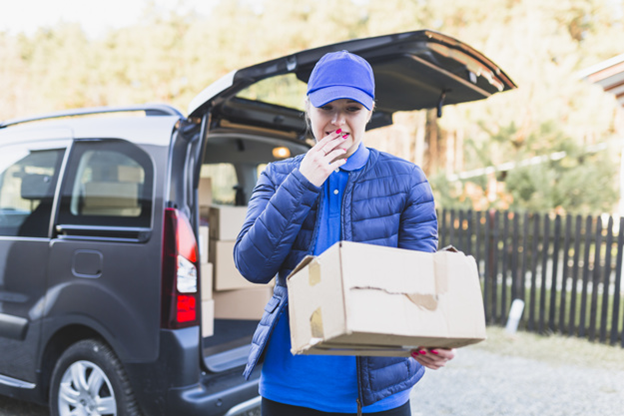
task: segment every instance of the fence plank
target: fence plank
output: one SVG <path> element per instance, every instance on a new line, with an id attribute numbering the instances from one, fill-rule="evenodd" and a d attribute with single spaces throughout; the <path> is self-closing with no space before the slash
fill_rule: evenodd
<path id="1" fill-rule="evenodd" d="M 581 304 L 578 337 L 586 337 L 586 327 L 587 297 L 589 278 L 589 269 L 591 245 L 592 223 L 592 219 L 589 215 L 586 220 L 584 253 L 583 272 L 582 276 L 583 281 L 582 285 Z"/>
<path id="2" fill-rule="evenodd" d="M 563 253 L 562 276 L 562 280 L 560 296 L 559 321 L 559 332 L 563 334 L 565 332 L 566 310 L 566 303 L 568 291 L 567 291 L 569 271 L 569 257 L 571 234 L 572 217 L 569 213 L 566 217 L 566 221 Z"/>
<path id="3" fill-rule="evenodd" d="M 555 220 L 555 227 L 554 234 L 553 249 L 551 257 L 552 265 L 551 285 L 550 292 L 549 319 L 548 326 L 550 331 L 555 331 L 556 327 L 555 323 L 557 307 L 556 307 L 558 280 L 559 254 L 560 250 L 561 228 L 561 219 L 560 215 L 556 215 Z"/>
<path id="4" fill-rule="evenodd" d="M 614 289 L 614 300 L 612 308 L 612 320 L 610 342 L 611 345 L 615 345 L 617 341 L 619 329 L 619 314 L 621 291 L 620 293 L 621 284 L 624 243 L 624 218 L 620 218 L 618 238 L 615 276 Z M 624 346 L 624 329 L 621 336 L 621 342 L 623 348 Z"/>
<path id="5" fill-rule="evenodd" d="M 609 217 L 607 228 L 607 234 L 606 238 L 604 263 L 602 287 L 603 291 L 603 296 L 601 308 L 600 331 L 599 330 L 600 336 L 599 340 L 602 344 L 606 342 L 607 326 L 608 320 L 609 294 L 610 278 L 612 269 L 611 268 L 611 252 L 613 244 L 613 218 Z"/>
<path id="6" fill-rule="evenodd" d="M 541 277 L 540 292 L 539 315 L 538 333 L 544 333 L 545 328 L 546 306 L 547 284 L 547 274 L 549 253 L 550 241 L 550 218 L 547 213 L 544 217 L 544 221 L 542 247 L 542 260 Z"/>
<path id="7" fill-rule="evenodd" d="M 464 221 L 464 214 L 465 214 L 463 210 L 458 210 L 458 224 L 456 240 L 452 244 L 461 251 L 466 253 L 466 246 L 464 240 L 465 236 L 464 227 L 463 229 Z"/>
<path id="8" fill-rule="evenodd" d="M 449 245 L 456 244 L 455 233 L 456 235 L 455 224 L 455 210 L 451 208 L 450 212 L 449 227 L 449 239 L 446 245 Z"/>
<path id="9" fill-rule="evenodd" d="M 512 284 L 511 289 L 510 304 L 514 299 L 518 298 L 518 289 L 519 285 L 518 278 L 518 272 L 519 262 L 518 258 L 519 254 L 520 241 L 521 237 L 519 231 L 519 216 L 517 213 L 513 213 L 513 224 L 511 242 L 512 251 L 511 252 L 511 282 Z"/>
<path id="10" fill-rule="evenodd" d="M 601 217 L 598 217 L 596 222 L 594 260 L 594 267 L 592 277 L 592 289 L 591 300 L 589 330 L 588 336 L 590 341 L 594 341 L 596 334 L 598 292 L 598 288 L 600 276 L 600 265 L 602 246 L 602 222 Z"/>
<path id="11" fill-rule="evenodd" d="M 577 290 L 579 274 L 579 260 L 581 248 L 582 233 L 582 216 L 578 214 L 576 218 L 574 252 L 573 256 L 572 275 L 572 292 L 570 304 L 569 319 L 568 335 L 573 336 L 576 332 L 576 314 L 577 294 Z"/>
<path id="12" fill-rule="evenodd" d="M 470 255 L 473 255 L 472 247 L 473 223 L 473 214 L 472 210 L 468 210 L 466 214 L 466 221 L 465 240 L 464 244 L 465 248 L 465 252 Z"/>
<path id="13" fill-rule="evenodd" d="M 498 250 L 500 233 L 499 232 L 499 213 L 497 210 L 494 214 L 492 225 L 493 229 L 492 230 L 492 271 L 491 278 L 492 288 L 491 292 L 492 298 L 492 316 L 493 322 L 498 322 L 497 306 L 498 304 L 498 278 L 499 248 Z"/>
<path id="14" fill-rule="evenodd" d="M 446 216 L 447 210 L 443 209 L 441 213 L 440 229 L 439 236 L 439 248 L 442 248 L 446 246 L 446 234 L 448 231 L 448 227 L 446 221 Z"/>
<path id="15" fill-rule="evenodd" d="M 502 276 L 501 285 L 501 297 L 500 320 L 501 324 L 505 322 L 507 313 L 507 294 L 508 290 L 507 285 L 507 280 L 509 268 L 509 217 L 510 213 L 507 211 L 503 213 L 503 234 L 502 239 L 503 243 L 502 248 L 502 263 L 501 267 L 502 271 L 501 276 Z"/>
<path id="16" fill-rule="evenodd" d="M 539 229 L 540 217 L 538 214 L 534 214 L 534 229 L 533 233 L 532 256 L 531 279 L 530 294 L 530 305 L 528 326 L 530 331 L 535 330 L 536 300 L 536 293 L 537 271 L 538 257 Z"/>
<path id="17" fill-rule="evenodd" d="M 524 301 L 526 300 L 525 292 L 526 288 L 526 284 L 525 284 L 527 269 L 528 255 L 529 233 L 529 214 L 525 213 L 523 217 L 523 240 L 521 262 L 521 269 L 519 283 L 519 292 L 518 297 Z"/>
<path id="18" fill-rule="evenodd" d="M 492 218 L 489 212 L 486 212 L 484 236 L 484 267 L 485 271 L 484 276 L 484 304 L 486 321 L 490 322 L 491 318 L 490 313 L 491 313 L 490 300 L 491 296 L 490 294 L 491 290 L 490 288 L 492 272 L 491 256 L 492 238 Z"/>
<path id="19" fill-rule="evenodd" d="M 480 271 L 479 275 L 481 276 L 481 270 L 480 266 L 482 258 L 481 253 L 481 249 L 482 241 L 481 232 L 482 228 L 481 223 L 482 211 L 475 211 L 475 220 L 474 224 L 473 233 L 475 237 L 474 251 L 474 255 L 477 265 L 478 270 Z"/>

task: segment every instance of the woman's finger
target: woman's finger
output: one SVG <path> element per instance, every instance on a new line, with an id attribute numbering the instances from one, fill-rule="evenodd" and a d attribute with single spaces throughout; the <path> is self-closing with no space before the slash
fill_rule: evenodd
<path id="1" fill-rule="evenodd" d="M 341 145 L 344 141 L 348 134 L 336 134 L 332 139 L 328 141 L 323 143 L 323 144 L 319 149 L 326 157 L 335 149 Z M 335 134 L 335 133 L 333 133 L 325 137 L 329 137 Z"/>
<path id="2" fill-rule="evenodd" d="M 339 158 L 329 164 L 330 169 L 331 171 L 335 171 L 337 169 L 341 166 L 345 164 L 347 160 L 346 158 Z"/>

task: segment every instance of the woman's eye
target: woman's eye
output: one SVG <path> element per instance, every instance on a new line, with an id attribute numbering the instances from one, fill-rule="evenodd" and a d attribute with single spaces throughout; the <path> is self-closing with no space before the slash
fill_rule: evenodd
<path id="1" fill-rule="evenodd" d="M 319 108 L 325 111 L 330 111 L 332 110 L 332 106 L 328 105 L 326 105 Z"/>
<path id="2" fill-rule="evenodd" d="M 361 107 L 353 106 L 349 107 L 348 106 L 348 111 L 352 112 L 356 112 L 361 110 Z"/>

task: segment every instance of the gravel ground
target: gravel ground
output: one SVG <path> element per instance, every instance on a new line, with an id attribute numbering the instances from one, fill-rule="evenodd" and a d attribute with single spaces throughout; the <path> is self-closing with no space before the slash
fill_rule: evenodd
<path id="1" fill-rule="evenodd" d="M 519 334 L 513 338 L 506 335 L 502 329 L 492 328 L 487 331 L 489 339 L 482 343 L 459 350 L 456 358 L 441 370 L 428 372 L 413 390 L 412 397 L 413 416 L 440 416 L 444 415 L 465 416 L 532 416 L 584 415 L 619 416 L 624 415 L 624 349 L 594 344 L 583 340 L 560 337 L 540 337 L 530 334 Z"/>
<path id="2" fill-rule="evenodd" d="M 615 416 L 624 415 L 624 349 L 591 343 L 584 340 L 555 336 L 546 337 L 523 333 L 510 337 L 500 328 L 488 328 L 488 341 L 461 349 L 457 353 L 457 357 L 441 370 L 428 372 L 413 390 L 412 397 L 413 416 L 560 416 L 588 415 Z M 46 408 L 0 396 L 0 416 L 50 416 Z"/>

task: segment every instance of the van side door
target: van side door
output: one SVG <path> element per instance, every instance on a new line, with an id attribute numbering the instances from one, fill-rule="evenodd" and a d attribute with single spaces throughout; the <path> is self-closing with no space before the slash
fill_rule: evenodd
<path id="1" fill-rule="evenodd" d="M 45 308 L 46 268 L 48 261 L 52 216 L 55 192 L 65 153 L 70 140 L 59 140 L 43 142 L 25 140 L 23 143 L 1 147 L 0 180 L 0 384 L 11 387 L 24 388 L 34 388 L 36 380 L 36 356 L 40 341 L 42 316 Z"/>
<path id="2" fill-rule="evenodd" d="M 156 165 L 151 155 L 137 145 L 123 139 L 76 139 L 72 147 L 60 192 L 59 208 L 50 247 L 49 272 L 49 288 L 51 301 L 48 306 L 43 335 L 45 341 L 62 328 L 85 327 L 100 334 L 113 348 L 121 360 L 152 360 L 157 357 L 160 302 L 161 243 L 159 239 L 162 217 L 154 219 Z"/>

